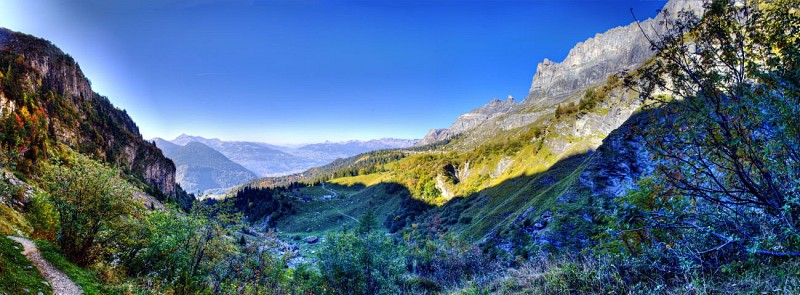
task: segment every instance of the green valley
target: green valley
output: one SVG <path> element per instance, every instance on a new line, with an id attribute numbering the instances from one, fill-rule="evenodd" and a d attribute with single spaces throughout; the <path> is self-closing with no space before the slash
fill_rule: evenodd
<path id="1" fill-rule="evenodd" d="M 800 287 L 800 8 L 799 0 L 707 1 L 670 0 L 655 17 L 608 30 L 574 46 L 561 63 L 545 59 L 538 67 L 524 101 L 495 99 L 458 117 L 448 129 L 434 129 L 412 147 L 408 141 L 391 139 L 283 146 L 180 135 L 181 144 L 158 139 L 155 143 L 144 140 L 132 118 L 95 92 L 75 61 L 46 40 L 7 30 L 0 30 L 0 234 L 0 294 L 58 293 L 52 282 L 54 268 L 87 294 L 706 294 L 799 293 Z M 51 270 L 29 262 L 16 241 L 32 240 Z M 321 157 L 330 163 L 293 174 L 255 178 L 278 170 L 288 171 Z M 184 191 L 215 192 L 231 187 L 217 198 L 199 198 Z M 263 165 L 265 161 L 286 160 L 285 167 Z"/>

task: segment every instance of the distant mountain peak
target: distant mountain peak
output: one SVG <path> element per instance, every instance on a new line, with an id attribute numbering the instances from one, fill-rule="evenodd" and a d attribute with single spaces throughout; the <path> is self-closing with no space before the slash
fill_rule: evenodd
<path id="1" fill-rule="evenodd" d="M 200 142 L 213 147 L 214 144 L 222 142 L 220 139 L 214 138 L 205 138 L 201 136 L 197 136 L 184 134 L 181 134 L 170 142 L 180 145 L 185 145 L 191 142 Z"/>
<path id="2" fill-rule="evenodd" d="M 180 135 L 173 140 L 169 141 L 158 138 L 152 139 L 167 153 L 172 153 L 182 147 L 192 147 L 201 144 L 217 151 L 232 161 L 255 173 L 260 177 L 286 175 L 303 171 L 313 167 L 326 164 L 338 158 L 346 158 L 357 154 L 374 150 L 404 148 L 412 146 L 416 141 L 411 139 L 382 138 L 367 141 L 353 140 L 339 142 L 327 141 L 320 143 L 295 146 L 281 146 L 260 142 L 238 141 L 226 141 L 215 138 L 207 138 L 199 136 L 184 134 Z"/>
<path id="3" fill-rule="evenodd" d="M 184 189 L 190 192 L 209 193 L 218 193 L 232 187 L 258 177 L 255 173 L 233 161 L 217 150 L 199 141 L 189 141 L 184 145 L 180 145 L 156 137 L 155 142 L 165 155 L 174 161 L 177 167 L 176 179 Z"/>

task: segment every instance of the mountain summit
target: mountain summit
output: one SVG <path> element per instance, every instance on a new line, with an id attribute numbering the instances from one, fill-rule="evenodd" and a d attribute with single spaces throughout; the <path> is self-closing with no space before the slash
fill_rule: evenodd
<path id="1" fill-rule="evenodd" d="M 655 54 L 646 36 L 655 36 L 663 32 L 664 25 L 659 25 L 667 20 L 679 17 L 677 12 L 688 11 L 696 13 L 702 12 L 704 1 L 671 0 L 656 17 L 632 24 L 611 29 L 605 32 L 578 44 L 570 50 L 566 58 L 560 63 L 546 59 L 538 65 L 531 85 L 529 95 L 522 104 L 532 104 L 540 106 L 547 106 L 555 104 L 578 91 L 605 81 L 609 75 L 616 74 L 621 71 L 636 69 Z"/>

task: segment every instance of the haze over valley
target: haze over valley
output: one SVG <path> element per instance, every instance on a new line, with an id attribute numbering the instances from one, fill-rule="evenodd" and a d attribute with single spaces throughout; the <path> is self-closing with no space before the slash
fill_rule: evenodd
<path id="1" fill-rule="evenodd" d="M 183 134 L 170 141 L 159 138 L 152 139 L 166 157 L 173 160 L 177 167 L 176 180 L 186 192 L 216 196 L 224 195 L 229 189 L 259 177 L 282 176 L 302 172 L 314 167 L 325 165 L 337 159 L 350 157 L 375 150 L 408 148 L 418 140 L 384 138 L 366 141 L 353 140 L 342 142 L 328 142 L 295 146 L 283 146 L 257 142 L 225 141 Z"/>
<path id="2" fill-rule="evenodd" d="M 790 294 L 800 293 L 800 0 L 538 1 L 289 1 L 231 0 L 100 1 L 8 0 L 0 6 L 0 294 Z"/>

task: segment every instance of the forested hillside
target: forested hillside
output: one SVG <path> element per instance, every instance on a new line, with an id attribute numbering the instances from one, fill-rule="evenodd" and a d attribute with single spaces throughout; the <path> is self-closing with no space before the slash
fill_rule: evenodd
<path id="1" fill-rule="evenodd" d="M 493 292 L 518 284 L 516 291 L 569 292 L 645 291 L 649 288 L 687 288 L 693 292 L 735 292 L 767 288 L 776 280 L 783 280 L 775 290 L 797 290 L 797 281 L 767 274 L 796 268 L 798 252 L 796 225 L 797 132 L 798 32 L 800 24 L 796 1 L 761 1 L 757 3 L 709 2 L 701 11 L 673 0 L 656 22 L 635 23 L 623 30 L 636 33 L 655 53 L 638 67 L 611 73 L 605 81 L 568 92 L 559 86 L 560 99 L 533 92 L 526 102 L 485 115 L 495 102 L 467 114 L 485 114 L 483 121 L 471 122 L 460 116 L 447 142 L 396 152 L 397 158 L 368 165 L 358 164 L 375 157 L 367 155 L 294 176 L 292 180 L 313 185 L 320 181 L 355 196 L 380 183 L 400 184 L 415 199 L 434 206 L 408 219 L 399 213 L 379 214 L 387 225 L 398 219 L 408 220 L 400 231 L 409 246 L 420 242 L 416 239 L 457 240 L 478 246 L 485 258 L 518 266 L 520 271 L 547 273 L 547 278 L 521 277 L 524 273 L 512 272 Z M 264 186 L 281 185 L 279 179 L 263 179 L 254 183 Z M 746 281 L 748 286 L 725 289 L 736 281 Z M 714 279 L 703 277 L 715 271 L 725 275 Z M 751 271 L 744 273 L 731 271 L 738 266 Z M 648 283 L 642 279 L 657 273 Z M 365 212 L 342 206 L 351 212 Z M 326 230 L 337 232 L 335 224 Z M 372 196 L 386 198 L 382 192 Z"/>
<path id="2" fill-rule="evenodd" d="M 179 196 L 180 189 L 164 181 L 174 181 L 174 164 L 139 136 L 133 121 L 100 96 L 90 92 L 75 63 L 47 42 L 17 33 L 2 33 L 2 128 L 4 176 L 1 183 L 0 228 L 4 234 L 33 238 L 45 258 L 89 294 L 599 294 L 800 293 L 800 106 L 800 4 L 799 0 L 718 1 L 672 1 L 654 18 L 615 28 L 577 45 L 562 63 L 546 61 L 539 65 L 528 97 L 521 103 L 497 100 L 458 117 L 450 129 L 433 131 L 420 147 L 369 152 L 286 177 L 255 179 L 221 200 L 195 201 L 189 206 L 161 202 L 141 192 L 156 190 L 159 197 Z M 0 292 L 51 291 L 29 268 L 16 243 L 0 237 Z"/>
<path id="3" fill-rule="evenodd" d="M 111 165 L 119 165 L 129 175 L 141 183 L 141 187 L 162 200 L 180 200 L 181 204 L 188 205 L 189 200 L 175 184 L 175 167 L 171 160 L 166 159 L 155 145 L 143 140 L 136 125 L 125 111 L 114 107 L 108 99 L 92 91 L 89 80 L 85 78 L 76 62 L 48 41 L 31 36 L 2 29 L 0 33 L 0 63 L 2 88 L 0 92 L 0 114 L 3 118 L 0 141 L 4 165 L 22 176 L 36 175 L 38 164 L 67 148 L 86 154 Z"/>

